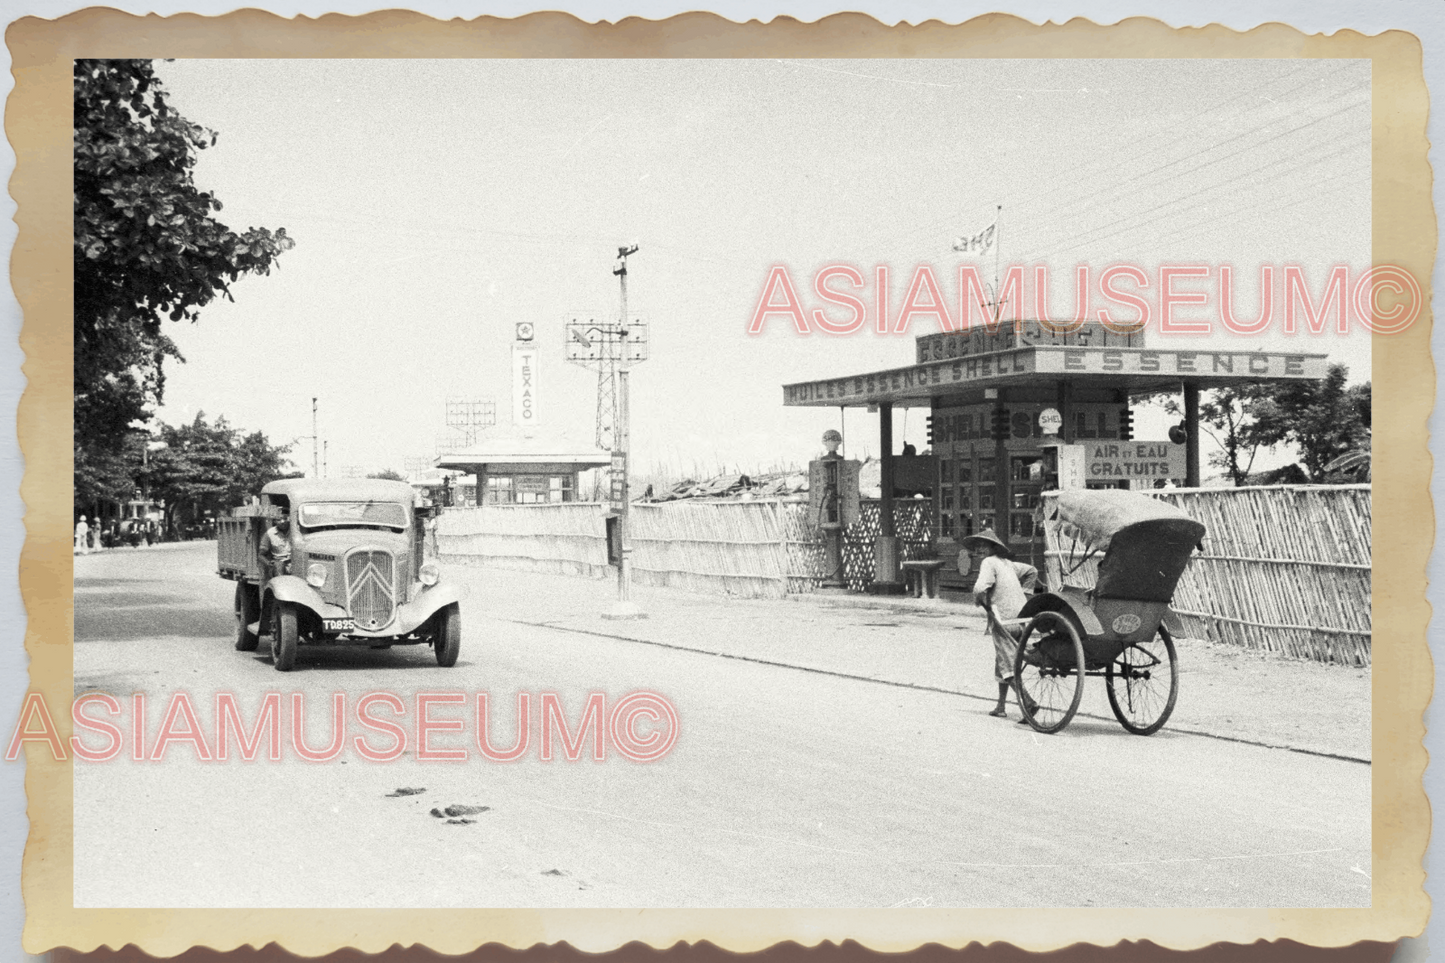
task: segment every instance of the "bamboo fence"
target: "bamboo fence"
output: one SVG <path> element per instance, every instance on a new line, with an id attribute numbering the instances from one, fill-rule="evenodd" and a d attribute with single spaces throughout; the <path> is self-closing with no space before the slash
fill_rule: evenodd
<path id="1" fill-rule="evenodd" d="M 640 583 L 754 598 L 779 598 L 789 593 L 793 569 L 784 519 L 789 513 L 788 506 L 776 500 L 720 500 L 692 499 L 676 502 L 632 505 L 629 519 L 633 578 Z"/>
<path id="2" fill-rule="evenodd" d="M 1318 661 L 1363 665 L 1370 664 L 1371 503 L 1369 486 L 1296 487 L 1151 491 L 1206 525 L 1205 550 L 1194 556 L 1175 593 L 1174 608 L 1184 618 L 1186 635 Z M 807 504 L 796 499 L 693 500 L 633 505 L 630 513 L 635 582 L 732 596 L 773 598 L 815 590 L 825 577 L 823 543 L 807 523 Z M 606 506 L 596 502 L 447 509 L 436 522 L 437 553 L 445 561 L 599 578 L 609 574 L 605 529 Z M 843 532 L 844 575 L 851 589 L 862 590 L 871 580 L 878 523 L 878 500 L 865 500 L 858 519 Z M 933 537 L 932 504 L 926 500 L 897 500 L 894 508 L 902 560 L 928 553 Z M 1055 526 L 1045 525 L 1046 575 L 1052 588 L 1059 586 L 1069 545 L 1059 545 Z M 1092 559 L 1067 575 L 1068 583 L 1091 587 L 1097 564 Z"/>
<path id="3" fill-rule="evenodd" d="M 631 506 L 629 538 L 632 545 L 632 573 L 637 583 L 753 598 L 774 598 L 816 590 L 826 576 L 824 547 L 818 533 L 808 527 L 806 502 L 784 499 L 697 499 Z M 447 509 L 436 522 L 438 557 L 459 563 L 602 578 L 608 572 L 605 520 L 607 506 L 595 503 L 558 504 L 493 506 Z M 858 518 L 843 532 L 844 575 L 850 587 L 861 591 L 871 580 L 878 523 L 878 501 L 864 500 Z M 895 509 L 902 558 L 915 557 L 926 551 L 932 537 L 932 506 L 926 501 L 898 500 Z"/>
<path id="4" fill-rule="evenodd" d="M 1315 661 L 1367 666 L 1371 659 L 1371 495 L 1369 485 L 1167 490 L 1147 493 L 1172 503 L 1207 527 L 1203 551 L 1195 553 L 1175 592 L 1173 609 L 1184 618 L 1186 635 Z M 1046 574 L 1051 588 L 1063 582 L 1091 587 L 1098 564 L 1092 559 L 1069 573 L 1060 563 L 1069 564 L 1070 545 L 1060 544 L 1056 525 L 1045 524 Z M 1046 494 L 1044 510 L 1048 512 L 1053 498 Z"/>
<path id="5" fill-rule="evenodd" d="M 437 555 L 444 561 L 578 576 L 601 577 L 608 571 L 604 516 L 606 507 L 593 502 L 525 505 L 492 505 L 468 508 L 446 508 L 436 522 Z"/>
<path id="6" fill-rule="evenodd" d="M 806 505 L 783 499 L 732 500 L 691 499 L 658 504 L 636 503 L 630 507 L 629 526 L 633 578 L 636 583 L 746 597 L 775 598 L 812 590 L 822 578 L 823 545 L 806 528 Z M 603 578 L 609 572 L 605 531 L 608 506 L 594 502 L 447 509 L 436 522 L 439 557 L 467 564 Z"/>

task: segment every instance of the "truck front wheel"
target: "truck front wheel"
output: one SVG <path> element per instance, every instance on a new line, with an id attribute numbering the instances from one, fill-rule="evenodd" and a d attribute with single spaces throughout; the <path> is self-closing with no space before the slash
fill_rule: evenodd
<path id="1" fill-rule="evenodd" d="M 274 600 L 272 605 L 273 613 L 273 623 L 271 643 L 274 668 L 278 671 L 290 671 L 294 666 L 298 644 L 298 625 L 295 604 Z"/>
<path id="2" fill-rule="evenodd" d="M 236 622 L 236 631 L 235 648 L 239 651 L 251 652 L 258 648 L 259 637 L 248 630 L 249 623 L 259 620 L 257 595 L 245 581 L 237 581 L 234 607 Z"/>
<path id="3" fill-rule="evenodd" d="M 458 658 L 461 640 L 461 627 L 459 606 L 454 603 L 439 611 L 436 616 L 436 630 L 433 643 L 437 662 L 439 666 L 448 668 L 454 666 Z"/>

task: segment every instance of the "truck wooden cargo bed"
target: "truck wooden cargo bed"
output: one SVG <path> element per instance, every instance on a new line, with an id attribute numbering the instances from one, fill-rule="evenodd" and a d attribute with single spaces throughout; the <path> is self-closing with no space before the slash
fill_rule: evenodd
<path id="1" fill-rule="evenodd" d="M 244 507 L 236 510 L 236 514 L 231 517 L 221 517 L 217 521 L 218 571 L 221 577 L 234 580 L 243 579 L 255 581 L 262 577 L 262 568 L 259 557 L 260 540 L 265 531 L 280 517 L 279 513 L 263 513 L 258 509 Z"/>

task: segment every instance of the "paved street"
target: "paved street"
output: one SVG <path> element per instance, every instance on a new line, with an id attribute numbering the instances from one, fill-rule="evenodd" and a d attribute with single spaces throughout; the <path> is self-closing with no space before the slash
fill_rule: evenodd
<path id="1" fill-rule="evenodd" d="M 1367 729 L 1324 744 L 1280 726 L 1245 733 L 1227 728 L 1229 691 L 1260 699 L 1249 677 L 1271 663 L 1198 655 L 1235 680 L 1231 688 L 1202 672 L 1182 694 L 1177 722 L 1149 739 L 1127 735 L 1103 707 L 1102 681 L 1088 679 L 1086 714 L 1052 738 L 986 715 L 992 693 L 988 656 L 959 641 L 979 635 L 972 612 L 938 603 L 867 608 L 812 601 L 744 602 L 656 591 L 638 593 L 653 618 L 632 624 L 597 619 L 608 585 L 560 577 L 449 566 L 446 575 L 470 583 L 459 664 L 438 669 L 429 647 L 301 650 L 295 672 L 274 672 L 265 639 L 254 654 L 232 649 L 231 584 L 216 577 L 213 541 L 105 553 L 75 559 L 76 692 L 148 693 L 151 734 L 172 692 L 188 690 L 209 733 L 214 692 L 233 692 L 249 720 L 265 692 L 307 693 L 311 745 L 328 740 L 324 709 L 332 692 L 394 691 L 409 705 L 416 690 L 490 691 L 498 745 L 510 744 L 515 692 L 536 694 L 558 692 L 573 724 L 590 691 L 615 699 L 640 688 L 665 694 L 680 714 L 680 739 L 661 763 L 539 761 L 535 748 L 519 762 L 368 762 L 352 751 L 329 763 L 196 762 L 188 746 L 173 746 L 162 763 L 75 763 L 75 902 L 76 906 L 349 907 L 499 906 L 616 907 L 1369 906 L 1370 765 L 1331 756 L 1368 753 Z M 1361 678 L 1344 670 L 1305 666 L 1301 678 L 1329 680 L 1297 713 L 1306 718 Z M 488 806 L 464 824 L 429 815 L 449 805 Z"/>

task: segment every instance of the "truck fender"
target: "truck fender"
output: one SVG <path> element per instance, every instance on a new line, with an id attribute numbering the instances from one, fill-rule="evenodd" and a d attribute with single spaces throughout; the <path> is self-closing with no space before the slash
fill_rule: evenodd
<path id="1" fill-rule="evenodd" d="M 324 610 L 335 608 L 324 601 L 320 595 L 300 577 L 293 575 L 281 575 L 273 578 L 267 583 L 266 590 L 274 600 L 291 603 L 303 606 L 318 614 L 322 614 Z"/>
<path id="2" fill-rule="evenodd" d="M 468 587 L 454 582 L 441 582 L 421 592 L 407 607 L 409 615 L 419 624 L 445 606 L 463 601 L 468 596 Z"/>
<path id="3" fill-rule="evenodd" d="M 1050 611 L 1059 612 L 1072 619 L 1082 630 L 1086 637 L 1102 635 L 1104 630 L 1096 615 L 1083 600 L 1063 594 L 1045 593 L 1033 597 L 1027 601 L 1019 613 L 1018 618 L 1029 618 L 1041 612 Z"/>

